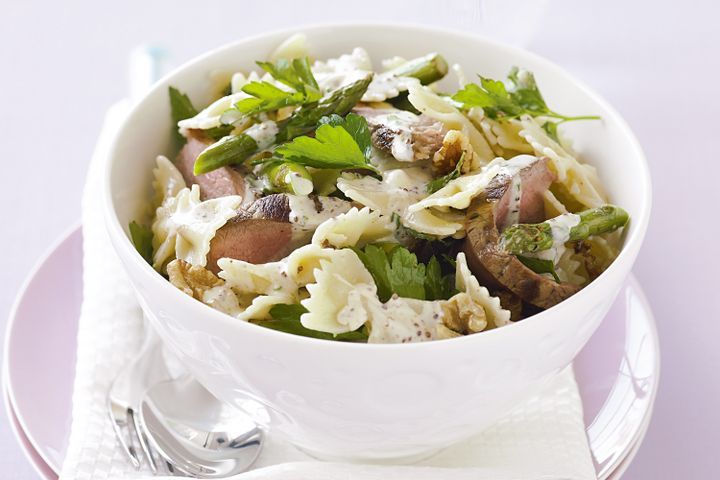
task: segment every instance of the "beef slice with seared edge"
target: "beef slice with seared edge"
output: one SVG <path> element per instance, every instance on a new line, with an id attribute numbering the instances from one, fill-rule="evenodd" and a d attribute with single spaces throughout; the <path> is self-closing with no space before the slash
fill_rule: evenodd
<path id="1" fill-rule="evenodd" d="M 238 215 L 230 220 L 218 230 L 210 245 L 210 250 L 207 256 L 207 268 L 216 274 L 220 271 L 217 262 L 220 258 L 231 258 L 257 264 L 280 260 L 289 254 L 295 247 L 293 240 L 293 227 L 289 220 L 290 208 L 287 196 L 283 194 L 273 194 L 256 200 L 251 206 L 243 210 L 239 210 Z"/>
<path id="2" fill-rule="evenodd" d="M 504 251 L 499 245 L 500 235 L 497 225 L 503 225 L 508 213 L 508 207 L 511 201 L 508 196 L 514 193 L 508 190 L 513 177 L 507 175 L 498 175 L 490 184 L 484 194 L 474 199 L 467 210 L 466 225 L 466 236 L 463 247 L 471 270 L 486 285 L 496 288 L 506 288 L 526 302 L 544 309 L 549 308 L 566 299 L 578 291 L 581 287 L 566 283 L 559 283 L 545 276 L 535 273 L 519 261 L 515 256 Z M 554 174 L 547 168 L 547 160 L 542 157 L 516 174 L 521 176 L 522 190 L 519 217 L 521 223 L 532 223 L 544 220 L 543 194 L 555 178 Z"/>

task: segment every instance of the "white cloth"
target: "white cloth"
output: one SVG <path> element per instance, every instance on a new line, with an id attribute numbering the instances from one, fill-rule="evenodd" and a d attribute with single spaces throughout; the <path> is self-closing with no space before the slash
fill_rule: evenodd
<path id="1" fill-rule="evenodd" d="M 269 434 L 265 448 L 253 470 L 238 476 L 237 480 L 263 479 L 268 480 L 322 480 L 326 479 L 369 480 L 378 479 L 407 480 L 558 479 L 588 480 L 596 478 L 585 434 L 581 403 L 571 368 L 557 377 L 542 395 L 534 398 L 505 417 L 494 426 L 474 438 L 451 447 L 429 459 L 411 466 L 377 466 L 318 462 Z M 60 475 L 61 480 L 99 480 L 121 478 L 150 478 L 149 471 L 135 471 L 116 444 L 106 407 L 106 393 L 112 380 L 134 355 L 140 344 L 143 326 L 141 311 L 106 232 L 101 208 L 102 162 L 116 126 L 126 112 L 127 104 L 119 104 L 110 109 L 89 170 L 83 199 L 84 271 L 84 298 L 79 325 L 76 376 L 74 387 L 72 428 L 66 458 Z"/>

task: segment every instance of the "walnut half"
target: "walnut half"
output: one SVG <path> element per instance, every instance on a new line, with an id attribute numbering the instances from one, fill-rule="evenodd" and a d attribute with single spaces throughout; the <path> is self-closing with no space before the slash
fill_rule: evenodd
<path id="1" fill-rule="evenodd" d="M 179 289 L 198 300 L 203 301 L 204 293 L 211 288 L 223 285 L 225 283 L 208 270 L 200 266 L 194 266 L 187 262 L 179 259 L 171 261 L 167 266 L 167 271 L 170 282 Z"/>
<path id="2" fill-rule="evenodd" d="M 217 310 L 233 316 L 239 315 L 242 311 L 238 298 L 230 286 L 204 267 L 192 265 L 182 260 L 176 259 L 166 265 L 170 283 L 188 295 Z"/>
<path id="3" fill-rule="evenodd" d="M 443 325 L 452 331 L 462 335 L 465 335 L 479 332 L 485 329 L 488 323 L 485 311 L 482 306 L 472 300 L 468 294 L 463 292 L 456 295 L 441 304 L 443 314 L 442 319 Z"/>
<path id="4" fill-rule="evenodd" d="M 467 173 L 479 167 L 477 156 L 474 152 L 467 137 L 460 130 L 451 130 L 446 133 L 442 143 L 442 147 L 435 153 L 432 160 L 434 173 L 437 175 L 444 175 L 449 173 L 454 170 L 463 153 L 465 153 L 465 159 L 460 173 Z"/>

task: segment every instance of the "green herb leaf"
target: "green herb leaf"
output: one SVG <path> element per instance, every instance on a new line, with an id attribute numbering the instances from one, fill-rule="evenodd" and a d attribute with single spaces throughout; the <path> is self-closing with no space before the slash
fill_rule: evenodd
<path id="1" fill-rule="evenodd" d="M 364 127 L 368 128 L 365 120 L 359 116 L 355 116 L 362 120 L 353 119 L 343 124 L 333 125 L 329 123 L 322 124 L 317 128 L 314 138 L 307 136 L 297 137 L 290 142 L 278 147 L 275 151 L 287 159 L 303 165 L 318 168 L 360 168 L 375 171 L 375 167 L 370 164 L 363 150 L 365 146 L 365 134 L 369 135 L 369 131 L 364 131 L 361 125 L 364 121 Z M 357 136 L 363 147 L 356 140 L 353 135 Z"/>
<path id="2" fill-rule="evenodd" d="M 382 246 L 369 244 L 362 249 L 353 249 L 371 274 L 376 284 L 378 296 L 382 302 L 387 302 L 395 293 L 400 297 L 427 300 L 449 299 L 455 292 L 454 283 L 454 275 L 443 275 L 439 260 L 435 256 L 431 257 L 427 265 L 419 262 L 416 256 L 405 247 L 398 245 L 394 245 L 389 249 Z"/>
<path id="3" fill-rule="evenodd" d="M 198 112 L 186 94 L 182 93 L 174 87 L 170 86 L 168 90 L 169 95 L 174 134 L 179 141 L 185 141 L 185 139 L 179 132 L 177 128 L 177 124 L 179 121 L 194 117 Z"/>
<path id="4" fill-rule="evenodd" d="M 365 118 L 354 113 L 350 113 L 344 117 L 335 114 L 321 118 L 319 124 L 322 125 L 326 124 L 334 126 L 342 126 L 353 138 L 359 147 L 366 159 L 370 158 L 372 150 L 372 145 L 370 129 Z"/>
<path id="5" fill-rule="evenodd" d="M 391 273 L 390 264 L 386 251 L 382 248 L 368 243 L 362 250 L 355 248 L 353 249 L 375 280 L 378 296 L 382 301 L 386 301 L 392 296 L 393 288 L 389 278 Z"/>
<path id="6" fill-rule="evenodd" d="M 480 85 L 470 83 L 453 95 L 452 99 L 462 104 L 464 108 L 481 107 L 490 118 L 515 118 L 525 114 L 533 116 L 542 116 L 560 119 L 560 122 L 585 119 L 599 119 L 599 116 L 579 116 L 571 117 L 559 114 L 549 109 L 537 85 L 533 74 L 528 71 L 522 71 L 514 66 L 509 73 L 507 86 L 500 81 L 494 80 L 480 76 Z"/>
<path id="7" fill-rule="evenodd" d="M 273 111 L 286 107 L 317 102 L 321 96 L 317 82 L 311 71 L 309 60 L 305 58 L 301 59 L 288 60 L 282 59 L 274 64 L 270 62 L 256 62 L 259 66 L 272 75 L 276 80 L 293 89 L 293 91 L 287 91 L 265 81 L 251 82 L 242 87 L 242 91 L 251 96 L 252 98 L 243 99 L 236 103 L 234 107 L 245 116 L 253 115 L 258 113 Z"/>
<path id="8" fill-rule="evenodd" d="M 456 179 L 461 175 L 462 171 L 462 167 L 464 163 L 465 157 L 465 152 L 463 152 L 454 169 L 449 173 L 443 176 L 434 179 L 427 184 L 426 188 L 427 192 L 431 194 L 439 190 L 448 184 L 452 180 Z"/>
<path id="9" fill-rule="evenodd" d="M 536 112 L 540 114 L 546 114 L 550 111 L 544 99 L 537 86 L 534 76 L 531 72 L 525 71 L 521 72 L 519 68 L 515 66 L 511 70 L 507 76 L 509 85 L 508 88 L 514 101 L 527 111 Z"/>
<path id="10" fill-rule="evenodd" d="M 320 98 L 319 86 L 312 73 L 309 59 L 307 57 L 290 60 L 281 59 L 276 63 L 257 61 L 257 65 L 274 77 L 278 81 L 297 91 L 312 97 L 316 100 Z"/>
<path id="11" fill-rule="evenodd" d="M 317 331 L 304 327 L 300 320 L 301 315 L 308 312 L 301 304 L 279 304 L 273 306 L 269 312 L 273 320 L 265 320 L 252 322 L 264 327 L 292 334 L 321 339 L 352 342 L 367 342 L 368 336 L 367 330 L 363 327 L 355 331 L 334 335 L 330 333 Z"/>
<path id="12" fill-rule="evenodd" d="M 343 86 L 327 94 L 316 103 L 303 105 L 289 118 L 278 123 L 279 131 L 277 137 L 278 141 L 283 142 L 307 133 L 316 128 L 321 118 L 333 114 L 343 116 L 349 113 L 352 109 L 362 98 L 372 80 L 372 73 L 351 84 Z"/>
<path id="13" fill-rule="evenodd" d="M 552 275 L 555 281 L 559 283 L 560 279 L 557 274 L 555 270 L 554 262 L 551 260 L 541 259 L 519 255 L 517 255 L 518 260 L 531 270 L 539 274 L 546 274 L 548 273 Z"/>
<path id="14" fill-rule="evenodd" d="M 480 76 L 480 85 L 472 83 L 467 84 L 464 88 L 453 95 L 452 99 L 463 104 L 466 108 L 477 107 L 481 107 L 490 118 L 497 118 L 501 116 L 515 117 L 520 115 L 525 112 L 520 106 L 515 103 L 501 81 L 494 80 Z"/>
<path id="15" fill-rule="evenodd" d="M 401 297 L 420 299 L 425 299 L 425 265 L 418 262 L 416 255 L 404 248 L 395 248 L 390 255 L 390 272 L 389 279 L 394 293 Z"/>
<path id="16" fill-rule="evenodd" d="M 134 220 L 129 224 L 129 228 L 131 239 L 138 253 L 150 264 L 152 264 L 153 258 L 153 247 L 152 245 L 153 233 L 150 227 L 138 224 Z"/>
<path id="17" fill-rule="evenodd" d="M 256 114 L 262 112 L 274 111 L 288 106 L 299 105 L 305 103 L 307 99 L 304 93 L 300 92 L 289 92 L 281 89 L 267 82 L 251 82 L 242 87 L 242 91 L 253 97 L 243 99 L 235 103 L 235 108 L 243 114 L 247 116 Z"/>
<path id="18" fill-rule="evenodd" d="M 455 286 L 455 275 L 451 273 L 443 276 L 440 261 L 434 256 L 430 258 L 426 268 L 425 281 L 424 285 L 425 289 L 425 295 L 427 300 L 441 300 L 448 299 L 457 293 Z"/>
<path id="19" fill-rule="evenodd" d="M 169 87 L 169 92 L 171 108 L 171 114 L 174 127 L 174 134 L 179 141 L 184 142 L 185 138 L 181 135 L 177 129 L 177 124 L 179 121 L 194 117 L 198 113 L 197 109 L 193 106 L 188 96 L 182 93 L 174 87 Z M 235 128 L 231 125 L 223 125 L 204 130 L 205 135 L 214 140 L 218 140 L 227 135 Z"/>

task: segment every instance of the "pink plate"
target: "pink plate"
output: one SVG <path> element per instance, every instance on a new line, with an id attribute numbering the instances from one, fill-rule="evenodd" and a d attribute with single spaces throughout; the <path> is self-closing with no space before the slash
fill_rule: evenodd
<path id="1" fill-rule="evenodd" d="M 75 364 L 77 324 L 82 297 L 82 231 L 76 226 L 61 238 L 39 262 L 28 277 L 11 313 L 6 334 L 4 384 L 9 402 L 10 423 L 16 422 L 35 450 L 24 449 L 40 474 L 49 466 L 57 473 L 64 459 L 71 418 L 71 403 Z M 19 437 L 24 448 L 28 445 Z"/>
<path id="2" fill-rule="evenodd" d="M 57 244 L 33 271 L 19 296 L 8 325 L 5 364 L 5 386 L 9 402 L 8 411 L 11 421 L 17 420 L 16 434 L 27 455 L 43 478 L 56 478 L 51 472 L 58 472 L 63 461 L 70 427 L 77 326 L 82 298 L 82 237 L 80 228 L 75 228 Z M 659 349 L 653 316 L 641 288 L 634 278 L 630 276 L 602 325 L 575 361 L 575 372 L 583 401 L 588 437 L 599 478 L 616 480 L 629 464 L 643 438 L 648 425 L 656 392 L 659 373 Z"/>
<path id="3" fill-rule="evenodd" d="M 42 458 L 38 452 L 33 446 L 20 425 L 16 415 L 11 406 L 10 401 L 7 395 L 7 387 L 3 385 L 4 395 L 7 413 L 12 430 L 19 442 L 21 447 L 27 458 L 42 480 L 58 480 L 58 475 Z"/>

